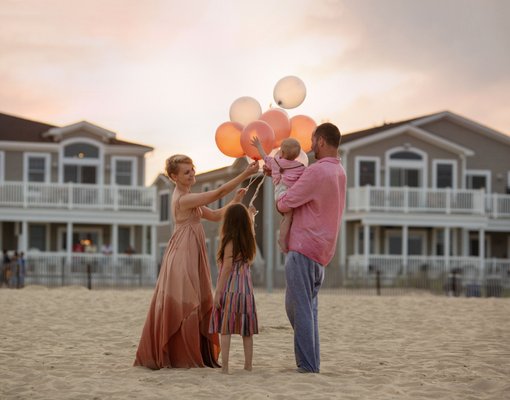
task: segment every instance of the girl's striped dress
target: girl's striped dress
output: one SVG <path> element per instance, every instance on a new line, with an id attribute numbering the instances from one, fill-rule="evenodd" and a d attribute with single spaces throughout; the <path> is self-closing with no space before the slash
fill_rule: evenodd
<path id="1" fill-rule="evenodd" d="M 242 336 L 250 336 L 254 334 L 258 334 L 258 324 L 250 266 L 246 261 L 236 260 L 233 264 L 231 273 L 227 280 L 225 290 L 222 295 L 220 302 L 221 308 L 213 310 L 209 329 L 210 333 L 231 334 L 239 334 Z M 222 266 L 220 263 L 220 274 Z"/>

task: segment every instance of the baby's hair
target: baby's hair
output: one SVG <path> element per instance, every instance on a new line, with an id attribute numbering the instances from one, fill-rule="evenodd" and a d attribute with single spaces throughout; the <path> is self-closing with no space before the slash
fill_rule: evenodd
<path id="1" fill-rule="evenodd" d="M 235 203 L 228 206 L 224 213 L 223 220 L 220 230 L 220 245 L 217 252 L 217 258 L 218 262 L 222 262 L 225 254 L 225 248 L 228 243 L 232 241 L 233 251 L 233 257 L 236 258 L 240 257 L 243 261 L 251 262 L 254 258 L 256 253 L 256 245 L 251 218 L 248 210 L 244 204 L 240 203 Z"/>
<path id="2" fill-rule="evenodd" d="M 165 172 L 167 176 L 171 179 L 171 174 L 177 174 L 179 170 L 179 164 L 184 163 L 193 165 L 193 162 L 191 158 L 185 155 L 179 154 L 175 154 L 170 157 L 166 160 L 165 167 Z"/>
<path id="3" fill-rule="evenodd" d="M 300 143 L 295 139 L 293 138 L 285 138 L 281 144 L 281 149 L 282 155 L 285 159 L 289 160 L 293 160 L 297 158 L 299 156 L 301 149 Z"/>

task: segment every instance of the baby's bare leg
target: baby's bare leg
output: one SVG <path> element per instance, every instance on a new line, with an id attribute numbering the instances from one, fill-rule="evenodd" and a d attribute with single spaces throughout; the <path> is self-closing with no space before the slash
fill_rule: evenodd
<path id="1" fill-rule="evenodd" d="M 231 335 L 221 335 L 220 341 L 221 345 L 222 370 L 222 373 L 228 374 L 229 370 L 229 352 L 231 339 Z"/>
<path id="2" fill-rule="evenodd" d="M 282 252 L 287 254 L 288 250 L 288 245 L 287 238 L 291 225 L 292 221 L 293 213 L 291 210 L 290 212 L 284 213 L 282 219 L 280 223 L 280 232 L 278 240 L 278 243 Z"/>
<path id="3" fill-rule="evenodd" d="M 253 336 L 243 336 L 243 344 L 245 360 L 244 367 L 245 370 L 250 371 L 252 370 L 253 347 Z"/>

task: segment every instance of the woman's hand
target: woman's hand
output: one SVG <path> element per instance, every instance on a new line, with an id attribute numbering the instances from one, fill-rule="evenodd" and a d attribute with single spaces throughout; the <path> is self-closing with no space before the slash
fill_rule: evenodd
<path id="1" fill-rule="evenodd" d="M 258 161 L 254 161 L 248 165 L 245 171 L 246 172 L 248 173 L 248 176 L 250 176 L 258 172 L 259 170 L 259 165 Z"/>
<path id="2" fill-rule="evenodd" d="M 238 203 L 242 201 L 247 192 L 247 189 L 245 188 L 241 188 L 237 190 L 232 200 L 232 203 Z"/>

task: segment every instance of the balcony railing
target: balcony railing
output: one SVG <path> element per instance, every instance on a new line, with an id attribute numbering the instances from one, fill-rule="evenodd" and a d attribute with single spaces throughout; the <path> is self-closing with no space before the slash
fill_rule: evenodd
<path id="1" fill-rule="evenodd" d="M 103 185 L 78 184 L 68 183 L 62 184 L 58 183 L 4 182 L 0 184 L 0 207 L 44 208 L 67 209 L 119 210 L 156 211 L 156 192 L 154 187 L 107 186 Z"/>
<path id="2" fill-rule="evenodd" d="M 487 194 L 482 190 L 450 189 L 431 189 L 400 187 L 377 187 L 365 186 L 348 189 L 348 211 L 372 211 L 414 213 L 466 214 L 477 215 L 485 215 L 495 218 L 502 217 L 506 218 L 510 217 L 510 195 L 499 194 L 495 193 Z"/>

